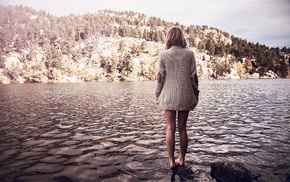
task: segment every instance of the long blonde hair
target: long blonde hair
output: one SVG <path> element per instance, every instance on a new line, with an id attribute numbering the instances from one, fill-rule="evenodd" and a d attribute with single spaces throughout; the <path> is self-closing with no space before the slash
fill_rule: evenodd
<path id="1" fill-rule="evenodd" d="M 172 27 L 171 27 L 167 33 L 166 40 L 166 49 L 170 49 L 171 47 L 175 45 L 175 46 L 179 46 L 183 48 L 186 48 L 187 44 L 187 43 L 184 37 L 184 34 L 180 27 L 174 26 Z"/>

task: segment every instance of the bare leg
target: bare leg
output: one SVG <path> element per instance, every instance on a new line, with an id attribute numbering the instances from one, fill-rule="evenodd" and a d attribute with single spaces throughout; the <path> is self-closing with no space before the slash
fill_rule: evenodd
<path id="1" fill-rule="evenodd" d="M 178 111 L 178 127 L 180 139 L 180 153 L 179 157 L 176 161 L 180 166 L 184 166 L 185 157 L 188 145 L 188 139 L 186 125 L 189 113 L 189 111 Z"/>
<path id="2" fill-rule="evenodd" d="M 175 141 L 176 122 L 176 111 L 166 110 L 165 113 L 165 115 L 167 123 L 166 143 L 168 153 L 169 157 L 170 168 L 175 168 L 176 166 L 175 159 L 174 159 Z"/>

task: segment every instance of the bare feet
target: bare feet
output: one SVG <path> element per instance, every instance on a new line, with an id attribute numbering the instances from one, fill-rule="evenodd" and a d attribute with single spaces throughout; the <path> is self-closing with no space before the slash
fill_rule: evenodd
<path id="1" fill-rule="evenodd" d="M 175 162 L 176 164 L 180 166 L 184 166 L 185 164 L 184 165 L 184 160 L 181 160 L 179 157 Z"/>
<path id="2" fill-rule="evenodd" d="M 177 165 L 175 161 L 171 161 L 169 162 L 170 164 L 170 168 L 173 169 L 177 167 Z"/>

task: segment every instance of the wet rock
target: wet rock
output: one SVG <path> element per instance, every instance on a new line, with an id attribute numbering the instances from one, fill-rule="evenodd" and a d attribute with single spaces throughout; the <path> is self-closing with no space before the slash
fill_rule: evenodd
<path id="1" fill-rule="evenodd" d="M 72 182 L 74 181 L 69 178 L 70 177 L 63 176 L 59 176 L 61 177 L 57 177 L 53 179 L 56 180 L 58 182 Z"/>
<path id="2" fill-rule="evenodd" d="M 223 162 L 216 162 L 218 163 L 213 163 L 209 166 L 211 166 L 211 176 L 216 179 L 217 182 L 251 182 L 252 180 L 251 174 L 249 170 L 245 168 L 242 164 L 237 163 Z"/>
<path id="3" fill-rule="evenodd" d="M 290 182 L 290 175 L 289 175 L 286 180 L 286 182 Z"/>
<path id="4" fill-rule="evenodd" d="M 172 176 L 171 177 L 171 181 L 193 181 L 191 180 L 195 179 L 195 177 L 193 172 L 191 168 L 186 166 L 182 167 L 178 166 L 176 170 L 173 170 Z"/>

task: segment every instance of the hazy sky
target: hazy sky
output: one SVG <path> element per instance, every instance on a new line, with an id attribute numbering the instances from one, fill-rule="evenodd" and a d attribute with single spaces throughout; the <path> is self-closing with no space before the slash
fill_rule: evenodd
<path id="1" fill-rule="evenodd" d="M 174 0 L 176 1 L 168 0 L 45 0 L 0 0 L 0 4 L 5 6 L 10 5 L 26 5 L 38 10 L 42 9 L 54 15 L 68 15 L 71 13 L 79 14 L 94 13 L 99 10 L 108 9 L 120 11 L 133 11 L 143 13 L 148 16 L 154 16 L 170 22 L 179 22 L 185 25 L 207 25 L 210 27 L 214 27 L 240 38 L 245 39 L 249 42 L 264 44 L 271 47 L 290 47 L 290 0 Z"/>

